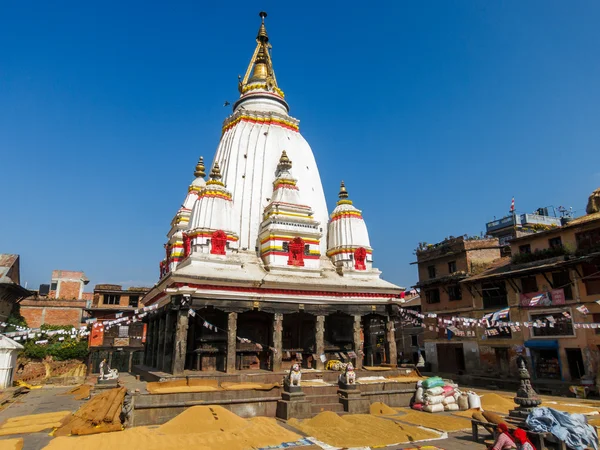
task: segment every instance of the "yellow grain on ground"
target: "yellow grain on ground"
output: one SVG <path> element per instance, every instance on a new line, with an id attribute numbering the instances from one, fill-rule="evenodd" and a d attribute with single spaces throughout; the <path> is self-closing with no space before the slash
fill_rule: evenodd
<path id="1" fill-rule="evenodd" d="M 369 371 L 391 371 L 392 369 L 391 367 L 375 366 L 363 366 L 363 369 Z"/>
<path id="2" fill-rule="evenodd" d="M 0 440 L 0 450 L 22 450 L 23 446 L 23 438 L 14 438 L 10 439 Z"/>
<path id="3" fill-rule="evenodd" d="M 217 450 L 224 449 L 239 450 L 279 445 L 285 442 L 294 442 L 300 440 L 300 436 L 278 425 L 276 419 L 261 417 L 243 419 L 219 406 L 197 406 L 188 409 L 183 413 L 158 428 L 136 427 L 121 432 L 77 437 L 61 437 L 53 439 L 45 449 L 52 450 L 104 450 L 108 447 L 112 450 L 128 450 L 132 448 L 142 448 L 146 450 L 174 450 L 184 448 L 200 448 L 208 450 Z"/>
<path id="4" fill-rule="evenodd" d="M 394 415 L 398 414 L 398 412 L 384 403 L 380 402 L 376 402 L 370 405 L 370 414 L 375 415 Z"/>
<path id="5" fill-rule="evenodd" d="M 0 428 L 0 436 L 29 433 L 37 432 L 58 427 L 61 426 L 61 421 L 71 414 L 70 410 L 58 412 L 20 416 L 7 419 Z"/>
<path id="6" fill-rule="evenodd" d="M 421 377 L 414 375 L 407 376 L 397 375 L 399 376 L 394 376 L 386 377 L 386 380 L 394 381 L 399 382 L 415 383 L 419 381 L 421 381 L 425 379 L 425 377 Z"/>
<path id="7" fill-rule="evenodd" d="M 564 412 L 581 414 L 588 415 L 593 415 L 599 413 L 599 409 L 588 406 L 579 405 L 562 403 L 554 404 L 554 405 L 549 403 L 547 404 L 542 403 L 541 406 L 545 406 Z"/>
<path id="8" fill-rule="evenodd" d="M 444 414 L 435 414 L 418 411 L 414 411 L 398 417 L 399 422 L 400 421 L 422 426 L 445 432 L 453 432 L 471 428 L 471 421 L 467 419 Z"/>
<path id="9" fill-rule="evenodd" d="M 502 414 L 508 414 L 509 411 L 514 409 L 518 406 L 514 402 L 503 396 L 497 394 L 491 393 L 486 393 L 481 396 L 481 405 L 483 410 L 491 411 L 496 412 Z"/>
<path id="10" fill-rule="evenodd" d="M 469 409 L 464 411 L 453 412 L 452 414 L 456 416 L 463 417 L 471 419 L 474 412 L 479 411 L 481 411 L 477 408 L 473 409 Z"/>
<path id="11" fill-rule="evenodd" d="M 588 418 L 588 424 L 589 424 L 596 427 L 600 427 L 600 418 L 596 418 L 592 419 Z"/>
<path id="12" fill-rule="evenodd" d="M 402 424 L 396 421 L 365 414 L 348 415 L 341 417 L 334 413 L 326 411 L 310 419 L 302 421 L 291 419 L 288 424 L 329 445 L 336 447 L 353 447 L 368 446 L 372 447 L 389 445 L 429 439 L 435 439 L 442 436 L 438 433 L 413 426 Z"/>

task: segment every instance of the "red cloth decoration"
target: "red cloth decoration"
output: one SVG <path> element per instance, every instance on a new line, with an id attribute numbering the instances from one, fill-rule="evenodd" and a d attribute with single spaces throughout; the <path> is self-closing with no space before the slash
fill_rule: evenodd
<path id="1" fill-rule="evenodd" d="M 289 250 L 288 251 L 289 258 L 288 259 L 288 265 L 299 266 L 304 266 L 304 252 L 305 244 L 302 238 L 297 237 L 288 243 Z"/>
<path id="2" fill-rule="evenodd" d="M 365 249 L 361 247 L 356 249 L 354 253 L 355 265 L 355 269 L 358 270 L 366 270 L 366 266 L 365 261 L 367 253 Z"/>
<path id="3" fill-rule="evenodd" d="M 211 239 L 211 254 L 225 255 L 225 249 L 227 238 L 226 234 L 221 230 L 217 230 L 212 234 Z"/>

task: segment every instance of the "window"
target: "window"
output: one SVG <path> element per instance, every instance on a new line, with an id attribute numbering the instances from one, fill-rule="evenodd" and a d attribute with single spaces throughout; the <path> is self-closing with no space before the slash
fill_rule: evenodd
<path id="1" fill-rule="evenodd" d="M 122 338 L 130 336 L 129 335 L 129 326 L 119 326 L 118 329 L 118 337 Z"/>
<path id="2" fill-rule="evenodd" d="M 600 294 L 600 266 L 588 263 L 582 264 L 583 274 L 583 279 L 585 286 L 587 295 L 593 295 Z"/>
<path id="3" fill-rule="evenodd" d="M 552 273 L 552 284 L 555 289 L 564 289 L 565 300 L 571 300 L 573 299 L 571 282 L 570 277 L 568 271 L 564 270 L 564 271 Z"/>
<path id="4" fill-rule="evenodd" d="M 530 244 L 527 244 L 519 246 L 519 253 L 524 254 L 530 254 L 531 252 L 531 246 Z"/>
<path id="5" fill-rule="evenodd" d="M 448 290 L 449 300 L 451 301 L 455 301 L 462 300 L 462 290 L 460 286 L 458 285 L 448 286 Z"/>
<path id="6" fill-rule="evenodd" d="M 535 276 L 528 276 L 530 277 L 525 277 L 521 278 L 521 282 L 522 290 L 524 294 L 538 292 L 538 287 L 537 283 L 536 278 Z"/>
<path id="7" fill-rule="evenodd" d="M 548 240 L 549 246 L 549 247 L 553 249 L 556 248 L 561 248 L 562 246 L 562 241 L 560 236 L 556 237 L 555 237 Z"/>
<path id="8" fill-rule="evenodd" d="M 429 304 L 439 303 L 440 301 L 440 296 L 439 289 L 433 289 L 426 291 L 426 302 Z"/>
<path id="9" fill-rule="evenodd" d="M 595 312 L 592 316 L 592 319 L 593 323 L 600 323 L 600 314 L 596 313 Z M 596 328 L 595 330 L 595 334 L 600 334 L 600 328 Z"/>
<path id="10" fill-rule="evenodd" d="M 535 323 L 538 323 L 538 327 L 535 326 L 531 328 L 533 336 L 537 337 L 560 336 L 574 336 L 574 332 L 573 328 L 572 319 L 564 316 L 562 312 L 553 312 L 551 313 L 544 313 L 532 315 L 530 316 L 530 320 Z M 550 320 L 550 316 L 554 321 Z M 545 324 L 545 327 L 540 325 Z"/>
<path id="11" fill-rule="evenodd" d="M 577 249 L 581 251 L 592 251 L 600 249 L 600 228 L 597 228 L 580 233 L 576 234 Z"/>
<path id="12" fill-rule="evenodd" d="M 499 307 L 503 307 L 508 305 L 507 300 L 507 292 L 505 282 L 501 281 L 500 282 L 484 283 L 482 284 L 483 304 L 484 309 L 487 309 Z"/>
<path id="13" fill-rule="evenodd" d="M 510 321 L 510 314 L 508 316 L 502 319 L 498 322 L 499 326 L 487 327 L 485 333 L 488 338 L 493 339 L 498 339 L 511 338 L 512 336 L 511 330 L 509 326 L 504 324 Z M 497 322 L 491 322 L 495 324 Z"/>
<path id="14" fill-rule="evenodd" d="M 129 306 L 132 307 L 138 307 L 139 301 L 139 295 L 130 295 L 129 298 Z"/>
<path id="15" fill-rule="evenodd" d="M 310 245 L 308 244 L 307 243 L 304 247 L 304 255 L 310 255 Z"/>
<path id="16" fill-rule="evenodd" d="M 411 335 L 411 346 L 416 347 L 418 347 L 418 335 Z"/>
<path id="17" fill-rule="evenodd" d="M 57 282 L 52 282 L 51 285 L 50 290 L 55 291 L 57 290 Z"/>
<path id="18" fill-rule="evenodd" d="M 120 295 L 114 294 L 104 294 L 103 297 L 103 304 L 108 305 L 119 305 L 120 303 Z"/>
<path id="19" fill-rule="evenodd" d="M 428 270 L 429 278 L 431 279 L 436 278 L 436 270 L 435 266 L 428 266 Z"/>
<path id="20" fill-rule="evenodd" d="M 456 261 L 452 261 L 448 262 L 448 270 L 449 274 L 452 274 L 456 272 L 457 270 Z"/>
<path id="21" fill-rule="evenodd" d="M 289 246 L 288 242 L 283 242 L 282 245 L 282 251 L 286 253 L 290 252 L 289 251 Z"/>

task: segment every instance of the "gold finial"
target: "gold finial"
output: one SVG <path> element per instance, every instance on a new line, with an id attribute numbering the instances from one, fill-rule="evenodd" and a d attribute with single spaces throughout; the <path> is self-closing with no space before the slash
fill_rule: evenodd
<path id="1" fill-rule="evenodd" d="M 220 180 L 222 177 L 220 170 L 220 168 L 218 162 L 215 161 L 215 162 L 210 174 L 210 179 L 213 180 Z"/>
<path id="2" fill-rule="evenodd" d="M 344 182 L 342 179 L 339 193 L 339 197 L 342 201 L 343 200 L 348 198 L 348 193 L 345 186 Z"/>
<path id="3" fill-rule="evenodd" d="M 207 175 L 205 173 L 205 168 L 203 158 L 201 155 L 195 169 L 194 176 L 203 178 Z"/>
<path id="4" fill-rule="evenodd" d="M 269 39 L 266 30 L 265 23 L 264 19 L 267 17 L 267 13 L 263 11 L 262 10 L 259 14 L 259 17 L 260 15 L 262 21 L 257 37 L 257 41 L 264 43 L 267 43 Z"/>
<path id="5" fill-rule="evenodd" d="M 289 171 L 292 167 L 292 163 L 290 159 L 289 159 L 285 150 L 283 150 L 279 161 L 278 167 L 279 171 Z"/>

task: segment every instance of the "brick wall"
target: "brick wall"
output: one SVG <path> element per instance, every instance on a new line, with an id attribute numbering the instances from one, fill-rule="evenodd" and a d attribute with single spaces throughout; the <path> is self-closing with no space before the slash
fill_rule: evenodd
<path id="1" fill-rule="evenodd" d="M 57 325 L 64 325 L 81 326 L 83 311 L 86 305 L 86 301 L 65 301 L 46 299 L 41 300 L 23 300 L 20 305 L 21 314 L 25 319 L 29 327 L 34 328 L 39 328 L 42 324 Z"/>
<path id="2" fill-rule="evenodd" d="M 82 283 L 78 281 L 72 281 L 60 280 L 58 285 L 59 295 L 60 299 L 74 300 L 79 299 L 80 295 L 80 291 L 82 286 Z"/>

